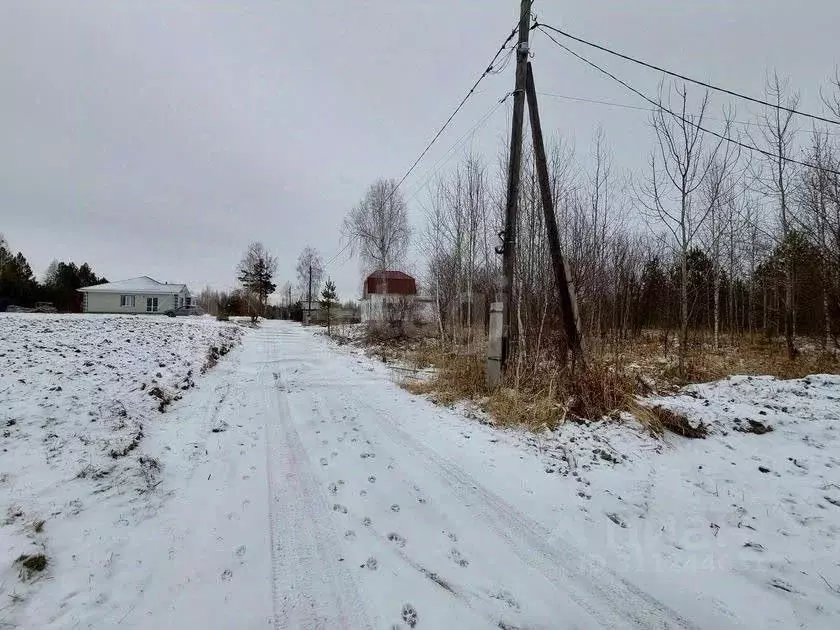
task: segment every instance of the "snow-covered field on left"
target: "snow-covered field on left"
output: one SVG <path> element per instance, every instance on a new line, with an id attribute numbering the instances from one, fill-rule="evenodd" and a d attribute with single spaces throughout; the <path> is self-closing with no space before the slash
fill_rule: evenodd
<path id="1" fill-rule="evenodd" d="M 0 319 L 0 626 L 32 623 L 38 617 L 29 605 L 29 596 L 46 585 L 61 591 L 61 582 L 86 584 L 92 558 L 110 553 L 119 537 L 106 528 L 128 525 L 153 514 L 164 497 L 154 491 L 161 475 L 160 453 L 148 451 L 143 436 L 169 421 L 167 406 L 190 393 L 213 353 L 224 353 L 241 338 L 242 327 L 205 318 L 169 318 L 158 316 L 128 316 L 1 314 Z M 61 612 L 60 600 L 53 610 L 39 611 L 47 617 Z"/>

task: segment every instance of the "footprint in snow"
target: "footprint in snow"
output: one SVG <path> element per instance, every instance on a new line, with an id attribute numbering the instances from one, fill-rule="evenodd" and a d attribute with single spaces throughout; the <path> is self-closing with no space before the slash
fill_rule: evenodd
<path id="1" fill-rule="evenodd" d="M 320 457 L 320 463 L 322 466 L 326 466 L 328 465 L 328 461 L 327 459 L 322 457 L 321 459 Z"/>
<path id="2" fill-rule="evenodd" d="M 236 548 L 235 552 L 235 556 L 239 558 L 243 557 L 245 555 L 246 551 L 246 547 L 245 545 L 241 545 Z"/>
<path id="3" fill-rule="evenodd" d="M 443 533 L 447 534 L 448 538 L 453 542 L 457 542 L 458 538 L 457 537 L 454 533 L 448 532 L 446 532 L 445 529 Z"/>
<path id="4" fill-rule="evenodd" d="M 449 555 L 450 559 L 454 562 L 461 567 L 466 567 L 469 565 L 469 561 L 465 558 L 462 555 L 456 548 L 452 548 Z"/>
<path id="5" fill-rule="evenodd" d="M 392 504 L 390 510 L 391 508 L 391 511 L 396 513 L 400 511 L 400 506 L 397 504 Z"/>
<path id="6" fill-rule="evenodd" d="M 416 627 L 418 619 L 417 611 L 411 604 L 407 603 L 402 608 L 402 620 L 411 628 Z"/>
<path id="7" fill-rule="evenodd" d="M 510 592 L 505 590 L 502 590 L 495 594 L 491 594 L 491 598 L 499 600 L 512 609 L 519 610 L 520 606 L 516 599 Z"/>
<path id="8" fill-rule="evenodd" d="M 338 491 L 338 487 L 336 483 L 335 484 L 334 482 L 329 484 L 328 489 L 331 495 L 336 495 Z"/>
<path id="9" fill-rule="evenodd" d="M 364 517 L 364 518 L 362 521 L 363 525 L 368 526 L 372 525 L 372 521 L 370 517 Z"/>
<path id="10" fill-rule="evenodd" d="M 230 569 L 226 569 L 222 572 L 221 577 L 222 581 L 226 582 L 231 580 L 232 578 L 232 572 Z"/>
<path id="11" fill-rule="evenodd" d="M 327 445 L 329 442 L 329 440 L 325 439 L 322 440 L 322 445 Z"/>
<path id="12" fill-rule="evenodd" d="M 387 539 L 401 547 L 405 547 L 406 541 L 402 536 L 397 533 L 393 532 L 387 535 Z"/>
<path id="13" fill-rule="evenodd" d="M 373 458 L 375 457 L 375 453 L 365 452 L 364 452 L 359 455 L 363 459 Z"/>
<path id="14" fill-rule="evenodd" d="M 347 508 L 345 506 L 338 504 L 334 504 L 332 509 L 337 512 L 344 513 L 342 514 L 347 514 L 348 512 Z"/>
<path id="15" fill-rule="evenodd" d="M 376 481 L 376 477 L 374 476 L 369 476 L 368 478 L 368 482 L 371 483 L 375 483 Z"/>
<path id="16" fill-rule="evenodd" d="M 367 496 L 367 491 L 363 489 L 359 493 L 360 497 L 361 495 L 362 497 Z"/>
<path id="17" fill-rule="evenodd" d="M 360 567 L 365 568 L 373 571 L 377 570 L 378 566 L 378 561 L 373 557 L 369 557 L 365 563 Z"/>
<path id="18" fill-rule="evenodd" d="M 355 540 L 356 536 L 355 532 L 352 530 L 346 530 L 345 534 L 344 535 L 345 539 L 350 540 Z"/>

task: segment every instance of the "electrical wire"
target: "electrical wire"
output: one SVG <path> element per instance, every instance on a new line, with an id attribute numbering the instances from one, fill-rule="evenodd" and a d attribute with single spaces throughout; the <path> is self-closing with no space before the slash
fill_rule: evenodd
<path id="1" fill-rule="evenodd" d="M 518 31 L 518 24 L 511 31 L 491 60 L 488 65 L 437 132 L 383 201 L 382 208 L 387 204 L 440 137 L 476 90 L 479 84 L 489 75 L 494 73 L 496 63 Z M 325 268 L 335 260 L 350 247 L 352 241 L 348 241 L 343 248 L 324 265 Z"/>
<path id="2" fill-rule="evenodd" d="M 545 29 L 550 30 L 562 36 L 625 60 L 694 84 L 757 104 L 834 125 L 840 125 L 840 120 L 831 119 L 818 115 L 798 110 L 753 97 L 703 81 L 695 79 L 674 71 L 652 64 L 608 48 L 602 45 L 588 41 L 557 28 L 543 23 L 535 22 L 532 28 L 538 28 L 548 35 Z"/>
<path id="3" fill-rule="evenodd" d="M 595 104 L 633 110 L 649 112 L 656 112 L 660 107 L 647 107 L 583 97 L 578 97 L 541 91 L 537 93 L 542 96 L 576 102 Z M 731 120 L 730 123 L 745 126 L 755 126 L 762 127 L 761 123 L 753 121 Z M 791 131 L 797 133 L 805 133 L 809 134 L 813 131 L 806 129 L 792 129 Z M 719 122 L 728 122 L 724 119 L 710 117 L 705 118 Z M 840 133 L 825 131 L 821 132 L 833 136 L 840 136 Z"/>
<path id="4" fill-rule="evenodd" d="M 499 99 L 491 109 L 483 116 L 449 148 L 427 172 L 424 178 L 409 194 L 406 198 L 406 202 L 413 200 L 426 186 L 431 179 L 451 160 L 454 155 L 456 150 L 468 139 L 472 139 L 477 131 L 485 125 L 488 121 L 513 93 L 509 91 L 503 98 Z"/>
<path id="5" fill-rule="evenodd" d="M 484 71 L 475 82 L 448 118 L 425 148 L 399 181 L 389 197 L 382 203 L 385 204 L 412 172 L 442 134 L 454 118 L 460 111 L 484 78 L 493 72 L 496 61 L 516 34 L 519 27 L 514 27 L 492 59 L 490 63 Z"/>
<path id="6" fill-rule="evenodd" d="M 704 127 L 667 108 L 646 95 L 618 77 L 560 42 L 549 33 L 540 27 L 543 33 L 549 37 L 554 43 L 575 57 L 599 71 L 653 105 L 657 109 L 666 112 L 676 119 L 703 132 L 714 136 L 723 141 L 739 146 L 752 152 L 757 152 L 773 159 L 795 164 L 840 176 L 840 172 L 785 156 L 781 156 L 745 143 Z"/>

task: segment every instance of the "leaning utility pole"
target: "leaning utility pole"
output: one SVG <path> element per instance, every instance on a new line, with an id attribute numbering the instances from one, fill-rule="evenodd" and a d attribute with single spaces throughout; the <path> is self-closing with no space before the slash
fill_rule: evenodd
<path id="1" fill-rule="evenodd" d="M 517 60 L 510 148 L 510 152 L 503 246 L 503 276 L 501 288 L 503 307 L 501 362 L 503 368 L 515 346 L 515 328 L 512 323 L 514 308 L 514 289 L 513 285 L 516 239 L 518 200 L 520 187 L 523 125 L 526 83 L 526 73 L 529 51 L 530 16 L 532 0 L 522 0 L 520 9 L 519 36 L 516 52 Z"/>
<path id="2" fill-rule="evenodd" d="M 561 253 L 556 216 L 555 214 L 543 136 L 542 132 L 532 67 L 529 61 L 527 65 L 526 87 L 529 115 L 538 178 L 549 246 L 557 288 L 559 293 L 565 332 L 574 361 L 583 361 L 584 349 L 575 290 L 571 272 Z"/>

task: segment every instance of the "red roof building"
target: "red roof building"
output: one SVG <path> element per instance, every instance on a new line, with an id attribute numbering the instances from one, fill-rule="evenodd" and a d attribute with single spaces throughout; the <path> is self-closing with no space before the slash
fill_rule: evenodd
<path id="1" fill-rule="evenodd" d="M 394 271 L 389 270 L 382 272 L 374 272 L 366 278 L 364 285 L 364 297 L 373 294 L 417 295 L 417 289 L 416 282 L 413 277 L 400 271 Z"/>

